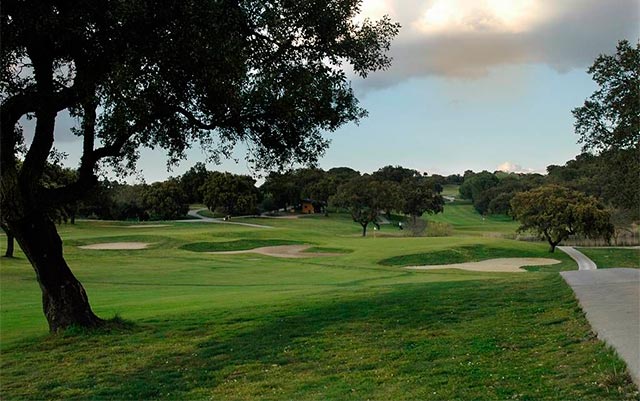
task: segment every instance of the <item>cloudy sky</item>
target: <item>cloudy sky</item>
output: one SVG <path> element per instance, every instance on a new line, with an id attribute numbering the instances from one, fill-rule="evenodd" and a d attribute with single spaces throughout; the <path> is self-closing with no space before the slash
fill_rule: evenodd
<path id="1" fill-rule="evenodd" d="M 363 172 L 369 172 L 388 164 L 399 165 L 438 174 L 462 173 L 466 169 L 480 170 L 543 171 L 548 164 L 562 164 L 580 152 L 573 131 L 571 109 L 581 104 L 596 88 L 585 70 L 600 53 L 613 53 L 618 40 L 625 39 L 635 42 L 639 39 L 640 3 L 636 0 L 364 0 L 361 18 L 378 18 L 386 13 L 403 26 L 392 46 L 393 65 L 389 70 L 373 74 L 366 80 L 354 80 L 353 85 L 369 116 L 358 125 L 350 124 L 328 135 L 333 142 L 319 167 L 349 166 Z M 192 149 L 188 159 L 171 172 L 166 172 L 165 159 L 160 151 L 144 151 L 140 164 L 141 172 L 148 183 L 182 173 L 204 157 L 198 149 Z M 230 161 L 208 168 L 251 174 L 240 149 L 237 154 L 240 163 Z M 80 142 L 68 140 L 56 146 L 70 155 L 67 164 L 77 164 Z M 61 116 L 56 132 L 68 131 L 70 122 Z"/>

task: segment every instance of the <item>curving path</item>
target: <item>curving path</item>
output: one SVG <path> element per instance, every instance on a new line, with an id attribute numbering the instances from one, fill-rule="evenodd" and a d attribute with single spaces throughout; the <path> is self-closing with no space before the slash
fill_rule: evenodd
<path id="1" fill-rule="evenodd" d="M 611 346 L 626 363 L 630 374 L 636 384 L 640 389 L 640 270 L 625 268 L 613 268 L 597 270 L 597 265 L 585 255 L 571 247 L 557 247 L 570 256 L 577 262 L 579 267 L 579 271 L 566 271 L 560 273 L 563 278 L 572 288 L 593 330 L 601 340 Z"/>
<path id="2" fill-rule="evenodd" d="M 197 213 L 208 209 L 204 208 L 201 209 L 193 210 L 189 210 L 188 213 L 189 216 L 195 217 L 195 219 L 179 220 L 175 220 L 179 222 L 200 223 L 206 222 L 211 223 L 224 224 L 237 225 L 256 228 L 273 228 L 275 227 L 263 225 L 248 223 L 237 222 L 225 221 L 221 219 L 205 217 Z"/>
<path id="3" fill-rule="evenodd" d="M 557 248 L 567 254 L 577 262 L 578 266 L 578 270 L 582 271 L 585 270 L 596 270 L 597 268 L 596 264 L 584 254 L 574 248 L 570 246 L 558 246 Z"/>

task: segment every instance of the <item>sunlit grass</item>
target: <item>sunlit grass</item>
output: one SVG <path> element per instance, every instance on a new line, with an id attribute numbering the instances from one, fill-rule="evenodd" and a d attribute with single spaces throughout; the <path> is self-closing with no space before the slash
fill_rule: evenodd
<path id="1" fill-rule="evenodd" d="M 598 268 L 640 268 L 640 249 L 600 248 L 602 249 L 592 248 L 579 248 L 577 249 L 595 262 Z"/>
<path id="2" fill-rule="evenodd" d="M 68 262 L 85 287 L 95 312 L 104 318 L 119 317 L 108 329 L 94 332 L 72 329 L 61 335 L 49 336 L 41 309 L 40 292 L 30 265 L 18 250 L 16 259 L 2 259 L 0 287 L 0 399 L 489 399 L 623 399 L 637 396 L 621 361 L 594 337 L 569 288 L 552 269 L 523 274 L 483 273 L 460 271 L 416 272 L 377 263 L 381 260 L 416 255 L 448 256 L 453 250 L 475 249 L 521 256 L 547 255 L 546 245 L 492 237 L 469 227 L 469 210 L 451 210 L 450 218 L 458 236 L 431 238 L 360 238 L 360 227 L 344 215 L 318 216 L 299 219 L 248 219 L 274 228 L 268 229 L 206 223 L 166 223 L 169 227 L 128 228 L 127 223 L 85 222 L 60 227 Z M 314 244 L 314 252 L 340 253 L 334 256 L 284 259 L 254 254 L 218 255 L 180 249 L 202 243 L 262 246 L 276 241 Z M 79 244 L 121 241 L 154 242 L 149 249 L 126 251 L 79 250 Z M 509 232 L 510 223 L 491 222 L 501 232 Z M 576 268 L 574 263 L 555 254 L 566 268 Z"/>

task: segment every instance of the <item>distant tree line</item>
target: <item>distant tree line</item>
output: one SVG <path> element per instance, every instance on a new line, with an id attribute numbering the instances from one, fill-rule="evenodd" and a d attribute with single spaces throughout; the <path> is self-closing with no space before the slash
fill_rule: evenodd
<path id="1" fill-rule="evenodd" d="M 535 231 L 549 242 L 551 252 L 564 239 L 571 235 L 580 235 L 590 238 L 603 238 L 607 240 L 621 231 L 637 231 L 633 228 L 640 218 L 640 43 L 632 44 L 625 40 L 618 42 L 615 55 L 600 55 L 587 71 L 599 87 L 583 104 L 573 110 L 575 131 L 583 145 L 583 153 L 561 166 L 547 166 L 547 175 L 492 173 L 485 171 L 478 173 L 467 171 L 460 189 L 461 196 L 472 201 L 475 208 L 482 214 L 507 213 L 521 222 L 520 231 Z"/>
<path id="2" fill-rule="evenodd" d="M 444 201 L 441 195 L 444 185 L 459 185 L 460 197 L 469 200 L 480 214 L 506 214 L 522 222 L 521 230 L 536 230 L 550 242 L 551 248 L 569 235 L 577 234 L 610 237 L 613 231 L 612 224 L 619 228 L 627 227 L 640 220 L 640 58 L 640 44 L 634 48 L 628 41 L 620 41 L 615 55 L 598 57 L 589 70 L 599 87 L 581 106 L 574 109 L 575 129 L 583 146 L 583 153 L 562 165 L 549 165 L 546 175 L 468 170 L 462 175 L 428 175 L 400 166 L 385 166 L 370 174 L 364 174 L 347 167 L 332 168 L 327 171 L 317 168 L 302 168 L 270 173 L 259 188 L 252 177 L 224 172 L 208 171 L 203 163 L 198 163 L 181 176 L 150 184 L 129 185 L 107 180 L 100 182 L 90 196 L 44 211 L 53 221 L 74 222 L 77 216 L 119 220 L 168 220 L 186 217 L 190 203 L 205 204 L 211 211 L 232 215 L 254 214 L 296 208 L 303 199 L 313 199 L 322 205 L 345 209 L 362 226 L 364 236 L 370 222 L 375 224 L 380 213 L 391 216 L 394 211 L 409 216 L 414 223 L 424 214 L 437 213 L 444 211 Z M 54 153 L 54 160 L 47 165 L 41 179 L 43 188 L 54 189 L 64 187 L 77 180 L 77 170 L 60 167 Z M 11 239 L 11 233 L 4 221 L 0 225 Z M 582 223 L 590 219 L 589 227 Z"/>
<path id="3" fill-rule="evenodd" d="M 443 185 L 460 183 L 463 179 L 460 175 L 444 176 L 426 176 L 417 171 L 399 166 L 386 166 L 371 174 L 364 174 L 347 167 L 336 167 L 327 171 L 317 168 L 300 168 L 282 172 L 273 172 L 266 176 L 263 184 L 258 187 L 255 179 L 249 176 L 216 171 L 209 171 L 203 163 L 197 163 L 181 176 L 150 184 L 128 184 L 105 179 L 97 183 L 95 192 L 81 200 L 48 212 L 57 222 L 74 222 L 77 217 L 111 220 L 169 220 L 186 218 L 190 204 L 203 204 L 211 211 L 226 215 L 252 215 L 267 212 L 283 211 L 298 208 L 303 199 L 311 199 L 324 206 L 325 214 L 331 208 L 350 209 L 344 198 L 355 185 L 374 192 L 375 198 L 367 206 L 389 215 L 393 212 L 405 213 L 410 216 L 419 217 L 428 210 L 441 211 L 443 202 L 439 195 Z M 76 170 L 60 167 L 58 163 L 49 163 L 43 184 L 54 189 L 75 179 Z"/>
<path id="4" fill-rule="evenodd" d="M 597 230 L 577 230 L 573 228 L 580 224 L 577 219 L 572 223 L 568 223 L 559 230 L 563 233 L 554 237 L 543 229 L 539 230 L 540 235 L 547 238 L 552 248 L 563 239 L 571 235 L 580 235 L 603 238 L 607 238 L 629 230 L 640 218 L 640 165 L 637 150 L 612 150 L 595 155 L 591 153 L 583 153 L 561 166 L 553 165 L 548 166 L 546 175 L 531 173 L 484 172 L 465 171 L 463 184 L 458 188 L 461 198 L 471 201 L 475 209 L 482 215 L 504 214 L 520 221 L 527 230 L 531 228 L 531 218 L 524 224 L 522 218 L 532 212 L 526 208 L 536 206 L 540 215 L 544 215 L 547 222 L 555 221 L 577 203 L 594 206 L 590 212 L 598 214 Z M 606 216 L 597 213 L 601 209 L 606 209 Z M 617 230 L 608 229 L 607 223 Z M 593 235 L 597 231 L 599 235 Z"/>
<path id="5" fill-rule="evenodd" d="M 505 214 L 513 217 L 511 201 L 517 193 L 528 191 L 544 185 L 557 185 L 593 196 L 609 207 L 614 213 L 625 216 L 629 222 L 638 220 L 640 216 L 640 160 L 635 149 L 604 152 L 598 155 L 584 153 L 562 165 L 548 165 L 546 175 L 535 173 L 508 173 L 500 171 L 492 172 L 485 171 L 479 172 L 465 171 L 463 182 L 459 189 L 461 198 L 470 200 L 478 212 L 483 215 L 498 214 Z"/>
<path id="6" fill-rule="evenodd" d="M 353 220 L 363 227 L 362 235 L 365 236 L 369 224 L 376 224 L 380 213 L 384 213 L 389 218 L 394 211 L 410 217 L 414 225 L 422 214 L 433 214 L 442 212 L 444 208 L 444 200 L 441 194 L 444 185 L 458 179 L 452 175 L 450 180 L 441 176 L 427 176 L 415 170 L 404 168 L 400 166 L 386 166 L 370 174 L 357 176 L 337 187 L 334 195 L 329 198 L 330 205 L 345 209 L 350 213 Z"/>
<path id="7" fill-rule="evenodd" d="M 583 153 L 561 166 L 555 165 L 547 166 L 547 175 L 533 174 L 510 174 L 499 172 L 465 172 L 460 190 L 461 196 L 472 201 L 475 208 L 482 214 L 506 213 L 513 216 L 511 201 L 517 193 L 528 191 L 543 185 L 554 185 L 567 188 L 596 198 L 611 210 L 614 222 L 623 224 L 640 221 L 640 42 L 634 46 L 624 39 L 618 43 L 615 55 L 600 55 L 588 70 L 599 88 L 581 105 L 573 110 L 575 131 L 583 145 Z"/>

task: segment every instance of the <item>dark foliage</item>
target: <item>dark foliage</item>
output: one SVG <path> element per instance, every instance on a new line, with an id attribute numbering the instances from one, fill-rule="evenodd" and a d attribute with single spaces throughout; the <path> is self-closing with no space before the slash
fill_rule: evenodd
<path id="1" fill-rule="evenodd" d="M 366 116 L 355 97 L 345 71 L 347 67 L 362 77 L 391 63 L 385 54 L 399 27 L 386 17 L 378 21 L 353 22 L 361 3 L 356 0 L 278 1 L 215 1 L 203 0 L 168 2 L 152 0 L 88 2 L 84 1 L 29 1 L 7 0 L 1 5 L 0 90 L 4 94 L 0 111 L 0 222 L 8 226 L 34 266 L 42 289 L 45 314 L 53 332 L 74 324 L 93 326 L 103 323 L 91 311 L 84 289 L 72 274 L 62 255 L 62 243 L 49 216 L 41 211 L 78 201 L 96 185 L 96 169 L 100 161 L 109 161 L 120 172 L 132 172 L 141 147 L 158 147 L 167 150 L 170 164 L 184 157 L 186 149 L 196 143 L 215 160 L 229 155 L 235 144 L 242 141 L 249 145 L 248 161 L 258 168 L 315 162 L 328 145 L 321 133 Z M 43 172 L 54 143 L 56 113 L 67 110 L 82 122 L 74 132 L 83 138 L 83 151 L 76 181 L 54 189 L 42 185 Z M 36 119 L 35 134 L 20 166 L 16 155 L 23 144 L 18 122 L 26 114 Z"/>

